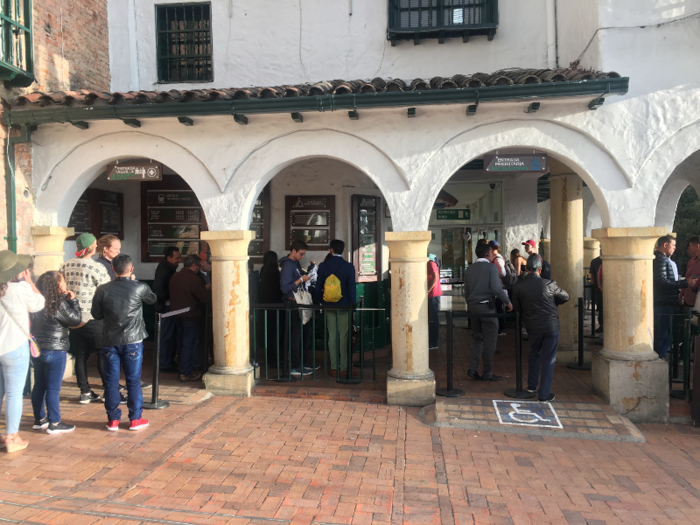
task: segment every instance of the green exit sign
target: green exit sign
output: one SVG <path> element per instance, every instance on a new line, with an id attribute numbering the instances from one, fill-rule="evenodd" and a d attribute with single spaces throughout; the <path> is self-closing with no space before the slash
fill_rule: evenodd
<path id="1" fill-rule="evenodd" d="M 470 220 L 470 209 L 445 209 L 441 210 L 436 211 L 437 216 L 437 220 L 452 221 Z"/>

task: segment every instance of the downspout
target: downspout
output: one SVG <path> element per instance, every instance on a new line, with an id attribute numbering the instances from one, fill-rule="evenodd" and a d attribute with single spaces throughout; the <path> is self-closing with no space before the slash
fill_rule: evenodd
<path id="1" fill-rule="evenodd" d="M 7 128 L 8 137 L 6 141 L 5 169 L 6 189 L 7 234 L 5 238 L 7 241 L 8 249 L 16 253 L 17 251 L 17 239 L 16 198 L 15 169 L 15 145 L 22 143 L 29 143 L 31 139 L 31 131 L 29 125 L 22 126 L 20 135 L 15 137 L 10 137 L 11 127 Z"/>
<path id="2" fill-rule="evenodd" d="M 559 68 L 558 43 L 557 0 L 546 0 L 547 41 L 547 57 L 548 67 L 551 69 Z"/>

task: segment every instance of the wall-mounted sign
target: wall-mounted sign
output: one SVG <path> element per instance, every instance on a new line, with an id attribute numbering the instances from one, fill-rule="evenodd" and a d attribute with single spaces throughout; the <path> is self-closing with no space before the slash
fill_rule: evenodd
<path id="1" fill-rule="evenodd" d="M 72 211 L 69 221 L 68 226 L 74 228 L 76 236 L 85 233 L 91 233 L 98 238 L 106 234 L 112 234 L 124 240 L 123 213 L 123 194 L 89 187 L 80 198 Z"/>
<path id="2" fill-rule="evenodd" d="M 127 181 L 131 180 L 138 181 L 158 181 L 162 180 L 162 164 L 158 163 L 130 163 L 126 164 L 110 164 L 107 169 L 109 181 Z"/>
<path id="3" fill-rule="evenodd" d="M 334 228 L 335 196 L 321 195 L 317 196 L 285 196 L 285 224 L 287 244 L 285 248 L 290 249 L 292 241 L 299 240 L 307 243 L 310 250 L 325 250 L 335 234 Z"/>
<path id="4" fill-rule="evenodd" d="M 149 208 L 149 223 L 201 223 L 201 214 L 199 209 L 184 209 L 162 208 Z"/>
<path id="5" fill-rule="evenodd" d="M 443 209 L 441 210 L 436 210 L 436 220 L 451 221 L 470 220 L 471 209 Z"/>
<path id="6" fill-rule="evenodd" d="M 193 191 L 185 190 L 158 191 L 148 190 L 147 203 L 150 206 L 189 206 L 201 208 L 198 199 Z"/>
<path id="7" fill-rule="evenodd" d="M 484 160 L 485 172 L 538 172 L 545 173 L 548 171 L 547 160 L 547 155 L 529 155 L 507 154 L 501 155 L 485 155 Z"/>

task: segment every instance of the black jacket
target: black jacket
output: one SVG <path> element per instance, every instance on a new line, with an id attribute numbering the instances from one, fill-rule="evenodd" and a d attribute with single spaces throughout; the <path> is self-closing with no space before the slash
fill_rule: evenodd
<path id="1" fill-rule="evenodd" d="M 158 265 L 155 274 L 154 280 L 152 286 L 153 291 L 157 296 L 158 300 L 157 305 L 157 311 L 162 313 L 166 311 L 166 301 L 170 300 L 169 284 L 171 279 L 177 271 L 177 267 L 172 265 L 164 258 Z"/>
<path id="2" fill-rule="evenodd" d="M 113 346 L 124 345 L 141 341 L 148 336 L 145 326 L 142 309 L 143 303 L 153 306 L 157 301 L 157 296 L 147 285 L 138 281 L 133 281 L 128 277 L 118 277 L 114 281 L 102 285 L 98 287 L 93 298 L 91 313 L 95 320 L 104 320 L 102 346 Z"/>
<path id="3" fill-rule="evenodd" d="M 547 333 L 559 331 L 559 319 L 557 306 L 566 303 L 569 299 L 569 294 L 558 286 L 555 281 L 544 279 L 535 273 L 529 273 L 513 286 L 513 310 L 520 312 L 528 333 L 532 334 Z"/>
<path id="4" fill-rule="evenodd" d="M 260 304 L 275 304 L 282 303 L 283 299 L 280 284 L 280 272 L 276 261 L 272 264 L 264 265 L 260 271 L 260 276 L 257 293 L 257 302 Z"/>
<path id="5" fill-rule="evenodd" d="M 81 309 L 77 299 L 68 299 L 65 295 L 62 299 L 58 309 L 53 317 L 47 317 L 43 310 L 39 312 L 31 314 L 31 333 L 36 339 L 41 350 L 49 350 L 68 351 L 70 346 L 68 328 L 76 327 L 82 323 L 81 314 Z"/>
<path id="6" fill-rule="evenodd" d="M 686 280 L 676 280 L 670 258 L 658 251 L 654 251 L 653 272 L 654 294 L 654 305 L 659 306 L 673 306 L 679 303 L 679 290 L 689 287 Z"/>

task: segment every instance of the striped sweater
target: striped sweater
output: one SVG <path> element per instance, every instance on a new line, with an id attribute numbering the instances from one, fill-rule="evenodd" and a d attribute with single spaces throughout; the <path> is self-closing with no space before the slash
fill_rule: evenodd
<path id="1" fill-rule="evenodd" d="M 64 274 L 68 290 L 73 291 L 80 305 L 82 314 L 82 322 L 85 323 L 93 319 L 91 312 L 93 297 L 98 286 L 110 282 L 111 280 L 104 266 L 90 258 L 74 258 L 64 262 L 60 271 Z"/>

